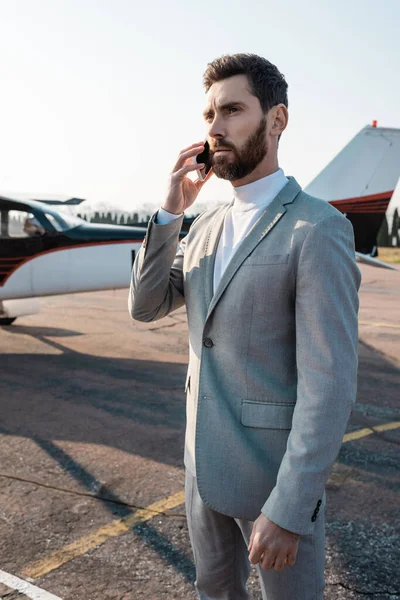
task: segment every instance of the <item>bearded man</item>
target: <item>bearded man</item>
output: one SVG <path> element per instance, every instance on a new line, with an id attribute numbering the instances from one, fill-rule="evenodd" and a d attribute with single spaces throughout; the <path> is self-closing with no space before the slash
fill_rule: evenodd
<path id="1" fill-rule="evenodd" d="M 277 68 L 264 58 L 246 53 L 220 57 L 209 64 L 203 78 L 208 100 L 204 114 L 213 167 L 204 181 L 193 181 L 186 175 L 200 167 L 192 162 L 205 148 L 201 142 L 182 150 L 170 177 L 168 193 L 159 211 L 151 218 L 143 245 L 134 263 L 129 299 L 129 312 L 134 319 L 147 322 L 159 319 L 186 304 L 191 352 L 186 382 L 187 416 L 185 451 L 187 519 L 196 568 L 196 590 L 202 600 L 240 600 L 248 598 L 246 585 L 251 563 L 257 565 L 264 600 L 322 600 L 324 585 L 326 480 L 338 454 L 356 394 L 358 290 L 361 276 L 355 261 L 353 229 L 349 221 L 327 202 L 306 195 L 293 177 L 286 177 L 278 163 L 278 140 L 288 124 L 287 82 Z M 232 182 L 232 202 L 203 212 L 194 221 L 187 236 L 178 244 L 184 211 L 190 207 L 212 174 Z"/>

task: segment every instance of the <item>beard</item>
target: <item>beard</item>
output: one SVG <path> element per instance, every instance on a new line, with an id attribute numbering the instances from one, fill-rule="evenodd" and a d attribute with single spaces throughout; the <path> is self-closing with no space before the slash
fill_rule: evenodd
<path id="1" fill-rule="evenodd" d="M 218 147 L 229 148 L 231 151 L 227 157 L 223 154 L 216 156 L 212 155 L 212 168 L 215 175 L 219 178 L 231 181 L 239 180 L 247 176 L 257 167 L 267 154 L 268 150 L 268 146 L 265 135 L 267 122 L 266 117 L 263 115 L 256 130 L 248 137 L 246 141 L 240 149 L 236 147 L 231 143 L 227 143 L 222 140 L 218 142 L 213 151 L 218 150 Z M 235 156 L 232 161 L 232 154 Z"/>

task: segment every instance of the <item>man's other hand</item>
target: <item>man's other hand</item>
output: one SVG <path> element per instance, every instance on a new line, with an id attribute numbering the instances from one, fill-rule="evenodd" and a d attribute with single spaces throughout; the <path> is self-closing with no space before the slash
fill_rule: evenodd
<path id="1" fill-rule="evenodd" d="M 252 564 L 260 563 L 261 567 L 266 570 L 274 568 L 277 571 L 282 571 L 285 566 L 292 566 L 295 564 L 299 543 L 300 535 L 282 528 L 261 514 L 254 523 L 248 548 L 249 552 L 249 559 Z"/>

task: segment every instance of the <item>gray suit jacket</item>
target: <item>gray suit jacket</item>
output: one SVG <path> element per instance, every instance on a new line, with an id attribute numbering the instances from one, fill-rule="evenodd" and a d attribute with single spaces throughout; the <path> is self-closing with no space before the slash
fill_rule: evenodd
<path id="1" fill-rule="evenodd" d="M 204 212 L 194 221 L 188 234 L 180 243 L 178 238 L 183 216 L 166 225 L 158 225 L 151 218 L 144 243 L 134 263 L 129 299 L 130 314 L 135 320 L 150 321 L 159 319 L 186 304 L 190 341 L 190 357 L 187 380 L 187 423 L 185 453 L 185 466 L 197 475 L 198 488 L 204 502 L 219 512 L 235 517 L 253 521 L 262 513 L 282 527 L 300 534 L 312 534 L 321 504 L 325 503 L 325 485 L 332 465 L 338 454 L 356 394 L 358 329 L 357 320 L 360 273 L 355 261 L 353 229 L 349 221 L 328 203 L 305 194 L 293 177 L 266 209 L 238 248 L 213 295 L 213 271 L 217 245 L 229 204 Z"/>

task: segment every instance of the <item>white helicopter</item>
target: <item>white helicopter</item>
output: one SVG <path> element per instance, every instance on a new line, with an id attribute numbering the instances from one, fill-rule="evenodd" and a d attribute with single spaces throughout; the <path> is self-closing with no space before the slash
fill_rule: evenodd
<path id="1" fill-rule="evenodd" d="M 78 204 L 83 201 L 74 198 L 64 202 L 53 201 L 21 200 L 0 196 L 0 325 L 11 325 L 19 315 L 38 313 L 40 296 L 123 288 L 129 285 L 130 274 L 135 255 L 140 247 L 146 232 L 144 227 L 91 224 L 82 219 L 66 214 L 55 209 L 54 204 Z"/>
<path id="2" fill-rule="evenodd" d="M 132 264 L 146 233 L 146 227 L 91 224 L 82 219 L 65 214 L 53 208 L 55 204 L 76 205 L 83 201 L 74 197 L 66 202 L 54 201 L 21 200 L 0 196 L 0 325 L 10 325 L 19 316 L 38 312 L 40 296 L 124 288 L 129 286 Z M 376 237 L 400 174 L 400 129 L 378 128 L 375 124 L 365 127 L 304 190 L 331 203 L 348 217 L 354 226 L 357 260 L 374 266 L 398 270 L 393 266 L 376 259 Z"/>

